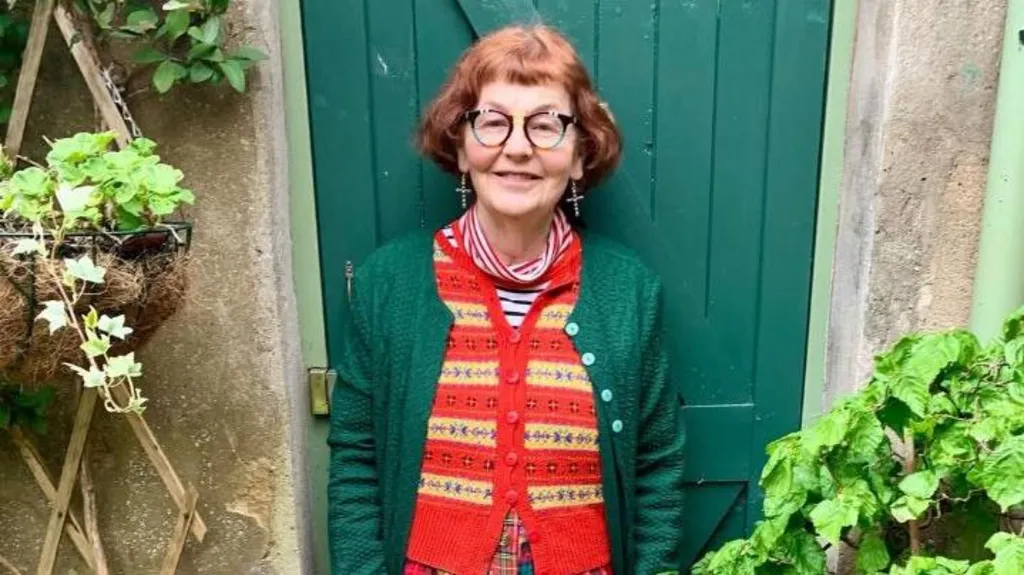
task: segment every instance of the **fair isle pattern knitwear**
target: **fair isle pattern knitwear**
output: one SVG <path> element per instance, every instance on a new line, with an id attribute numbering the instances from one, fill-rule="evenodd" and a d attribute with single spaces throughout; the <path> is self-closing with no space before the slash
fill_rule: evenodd
<path id="1" fill-rule="evenodd" d="M 524 523 L 537 571 L 554 575 L 577 575 L 610 563 L 608 535 L 605 524 L 596 422 L 591 385 L 575 347 L 563 329 L 578 295 L 581 248 L 577 240 L 548 272 L 549 287 L 537 297 L 518 331 L 507 323 L 490 277 L 479 270 L 465 251 L 453 248 L 441 232 L 435 238 L 435 269 L 438 293 L 454 317 L 429 422 L 419 489 L 407 552 L 408 560 L 460 575 L 486 573 L 497 548 L 507 515 L 514 510 Z"/>

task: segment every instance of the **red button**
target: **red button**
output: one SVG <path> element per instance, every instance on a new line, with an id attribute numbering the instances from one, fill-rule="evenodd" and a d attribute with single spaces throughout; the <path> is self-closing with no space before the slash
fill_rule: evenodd
<path id="1" fill-rule="evenodd" d="M 511 452 L 506 455 L 506 462 L 508 466 L 515 466 L 518 460 L 518 456 L 516 452 Z"/>
<path id="2" fill-rule="evenodd" d="M 519 415 L 517 411 L 509 411 L 506 416 L 508 423 L 513 424 L 517 423 L 519 419 Z"/>
<path id="3" fill-rule="evenodd" d="M 520 376 L 518 372 L 514 371 L 509 373 L 506 379 L 509 384 L 518 384 Z"/>
<path id="4" fill-rule="evenodd" d="M 514 344 L 520 343 L 521 339 L 521 335 L 519 331 L 517 330 L 513 330 L 509 336 L 509 341 Z"/>
<path id="5" fill-rule="evenodd" d="M 508 490 L 505 495 L 505 499 L 508 505 L 513 506 L 515 505 L 518 499 L 518 493 L 514 490 Z"/>

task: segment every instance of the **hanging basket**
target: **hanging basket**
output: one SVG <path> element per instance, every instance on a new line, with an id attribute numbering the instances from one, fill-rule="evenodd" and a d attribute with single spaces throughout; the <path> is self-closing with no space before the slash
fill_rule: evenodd
<path id="1" fill-rule="evenodd" d="M 0 232 L 0 378 L 24 384 L 41 383 L 68 372 L 64 362 L 78 363 L 82 360 L 81 339 L 72 329 L 63 329 L 51 334 L 46 321 L 35 321 L 47 301 L 61 299 L 54 278 L 63 275 L 63 259 L 90 256 L 96 265 L 106 269 L 104 283 L 95 286 L 81 300 L 76 314 L 88 313 L 89 307 L 109 316 L 125 315 L 125 324 L 135 329 L 130 338 L 116 347 L 137 350 L 182 304 L 187 285 L 188 254 L 192 236 L 191 223 L 164 223 L 158 228 L 127 232 L 78 232 L 66 234 L 54 259 L 35 255 L 12 255 L 12 245 L 20 240 L 33 238 L 30 232 Z"/>

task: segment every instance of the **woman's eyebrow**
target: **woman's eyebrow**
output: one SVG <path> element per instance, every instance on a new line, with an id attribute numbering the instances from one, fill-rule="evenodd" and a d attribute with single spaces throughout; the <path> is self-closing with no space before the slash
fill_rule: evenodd
<path id="1" fill-rule="evenodd" d="M 554 110 L 558 110 L 562 107 L 554 103 L 546 103 L 534 107 L 525 114 L 528 115 L 540 112 L 544 112 Z M 508 108 L 499 103 L 491 101 L 485 101 L 480 104 L 479 108 L 484 109 L 490 109 L 507 113 L 509 113 Z"/>

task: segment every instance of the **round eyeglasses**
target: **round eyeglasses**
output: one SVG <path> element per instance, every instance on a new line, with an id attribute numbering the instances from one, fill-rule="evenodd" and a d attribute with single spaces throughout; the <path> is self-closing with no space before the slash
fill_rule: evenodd
<path id="1" fill-rule="evenodd" d="M 535 148 L 548 149 L 558 146 L 563 140 L 569 125 L 576 124 L 577 120 L 575 116 L 554 111 L 542 111 L 523 117 L 524 135 Z M 515 124 L 515 117 L 501 111 L 489 109 L 476 109 L 465 113 L 464 118 L 470 125 L 474 136 L 481 145 L 489 147 L 496 147 L 504 145 L 511 135 Z"/>

